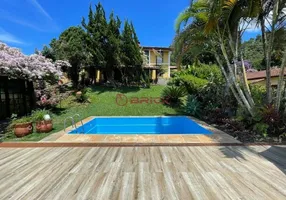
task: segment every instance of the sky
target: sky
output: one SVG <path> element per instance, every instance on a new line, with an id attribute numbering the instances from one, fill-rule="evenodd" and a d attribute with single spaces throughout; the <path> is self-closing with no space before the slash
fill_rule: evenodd
<path id="1" fill-rule="evenodd" d="M 87 17 L 90 3 L 94 6 L 99 1 L 83 0 L 1 0 L 0 17 L 0 40 L 11 46 L 20 48 L 26 54 L 33 54 L 36 48 L 41 50 L 44 45 L 48 45 L 52 38 L 58 38 L 61 33 L 70 26 L 76 26 L 81 24 L 82 17 Z M 107 17 L 113 11 L 123 21 L 127 19 L 133 22 L 133 23 L 142 46 L 170 46 L 175 35 L 174 24 L 175 20 L 179 13 L 185 9 L 189 4 L 190 0 L 146 0 L 142 1 L 134 0 L 101 0 L 106 12 Z M 246 40 L 257 35 L 257 31 L 251 30 L 246 33 L 243 39 Z"/>

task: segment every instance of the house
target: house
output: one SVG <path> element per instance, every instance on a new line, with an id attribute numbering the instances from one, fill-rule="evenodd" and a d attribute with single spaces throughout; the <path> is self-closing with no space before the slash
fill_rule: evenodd
<path id="1" fill-rule="evenodd" d="M 253 84 L 265 86 L 266 84 L 266 70 L 262 70 L 264 71 L 248 72 L 247 71 L 246 77 L 247 75 L 247 79 L 251 85 L 252 84 Z M 280 68 L 272 68 L 271 71 L 271 85 L 274 87 L 276 87 L 278 84 L 280 72 L 281 71 Z M 284 78 L 286 75 L 286 69 L 284 72 Z"/>
<path id="2" fill-rule="evenodd" d="M 142 46 L 142 47 L 144 52 L 147 57 L 147 64 L 143 67 L 146 69 L 152 70 L 152 79 L 160 77 L 165 78 L 170 78 L 170 71 L 171 57 L 172 49 L 167 47 L 144 46 Z M 155 74 L 155 78 L 154 76 Z"/>

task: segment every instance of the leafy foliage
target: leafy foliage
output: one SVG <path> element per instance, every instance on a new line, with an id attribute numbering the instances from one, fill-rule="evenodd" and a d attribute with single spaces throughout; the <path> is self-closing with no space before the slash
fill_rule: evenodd
<path id="1" fill-rule="evenodd" d="M 60 35 L 58 40 L 54 39 L 52 41 L 50 45 L 55 53 L 57 58 L 62 59 L 68 60 L 71 64 L 71 68 L 69 68 L 68 73 L 74 84 L 74 86 L 78 86 L 78 81 L 79 73 L 84 64 L 86 64 L 88 55 L 86 51 L 86 47 L 84 41 L 85 34 L 84 30 L 80 27 L 71 27 L 66 30 Z"/>
<path id="2" fill-rule="evenodd" d="M 91 66 L 99 68 L 103 70 L 106 76 L 108 82 L 114 82 L 114 75 L 115 71 L 119 71 L 121 74 L 121 79 L 120 81 L 127 85 L 132 82 L 140 82 L 142 72 L 143 56 L 144 52 L 140 48 L 138 39 L 133 24 L 125 21 L 122 32 L 120 32 L 121 24 L 119 17 L 115 17 L 113 11 L 110 15 L 108 22 L 106 18 L 104 9 L 102 5 L 98 3 L 94 12 L 90 6 L 88 18 L 88 22 L 83 18 L 82 25 L 86 33 L 85 41 L 87 46 L 87 50 L 91 56 Z"/>
<path id="3" fill-rule="evenodd" d="M 181 98 L 185 96 L 186 95 L 186 91 L 184 87 L 180 87 L 170 86 L 172 87 L 168 87 L 164 88 L 164 89 L 161 96 L 164 101 L 164 102 L 168 102 L 168 105 L 173 106 L 177 106 L 181 104 Z"/>
<path id="4" fill-rule="evenodd" d="M 33 122 L 43 121 L 44 120 L 44 116 L 48 114 L 50 114 L 48 110 L 42 109 L 44 110 L 39 109 L 37 110 L 32 111 L 32 115 L 31 116 L 33 120 Z"/>
<path id="5" fill-rule="evenodd" d="M 81 89 L 83 90 L 79 91 L 75 94 L 76 98 L 76 101 L 80 103 L 88 103 L 89 101 L 88 95 L 87 94 L 87 90 L 85 89 Z"/>
<path id="6" fill-rule="evenodd" d="M 201 115 L 201 103 L 198 101 L 196 96 L 192 95 L 188 95 L 186 105 L 184 107 L 186 113 L 192 116 L 196 117 L 200 117 Z"/>
<path id="7" fill-rule="evenodd" d="M 189 94 L 196 94 L 200 92 L 208 83 L 209 82 L 205 79 L 199 78 L 195 76 L 191 75 L 183 75 L 182 77 L 181 75 L 181 80 L 186 88 Z"/>
<path id="8" fill-rule="evenodd" d="M 267 137 L 268 135 L 268 131 L 269 125 L 265 123 L 258 123 L 254 125 L 253 130 L 257 133 L 263 136 L 263 137 Z"/>
<path id="9" fill-rule="evenodd" d="M 12 115 L 12 122 L 10 124 L 9 128 L 14 128 L 12 127 L 16 124 L 29 123 L 33 121 L 31 117 L 30 116 L 26 116 L 19 118 L 17 118 L 17 115 Z"/>
<path id="10" fill-rule="evenodd" d="M 253 84 L 251 85 L 250 86 L 250 90 L 254 101 L 257 105 L 261 105 L 265 104 L 266 92 L 266 90 L 264 86 L 262 86 Z"/>

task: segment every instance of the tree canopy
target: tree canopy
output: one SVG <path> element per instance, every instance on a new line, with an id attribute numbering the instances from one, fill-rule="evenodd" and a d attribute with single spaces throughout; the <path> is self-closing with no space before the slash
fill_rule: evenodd
<path id="1" fill-rule="evenodd" d="M 95 69 L 101 69 L 108 80 L 114 80 L 114 71 L 117 70 L 121 71 L 122 76 L 130 76 L 121 68 L 133 68 L 135 67 L 141 71 L 143 60 L 143 54 L 144 54 L 139 45 L 139 41 L 134 28 L 133 24 L 126 20 L 123 29 L 121 29 L 121 21 L 118 16 L 115 16 L 113 12 L 110 15 L 108 20 L 103 7 L 99 2 L 95 7 L 95 11 L 90 5 L 87 19 L 83 18 L 80 26 L 75 27 L 71 27 L 64 31 L 59 37 L 59 39 L 53 39 L 50 44 L 51 48 L 45 47 L 42 52 L 47 57 L 53 59 L 54 56 L 57 59 L 68 59 L 72 66 L 70 74 L 74 83 L 77 84 L 79 76 L 79 71 L 84 68 L 88 70 L 90 77 L 95 77 Z"/>

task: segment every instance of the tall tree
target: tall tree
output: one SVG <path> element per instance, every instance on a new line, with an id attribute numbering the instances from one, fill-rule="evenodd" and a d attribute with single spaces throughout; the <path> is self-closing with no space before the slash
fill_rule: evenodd
<path id="1" fill-rule="evenodd" d="M 106 56 L 106 67 L 105 67 L 107 74 L 108 79 L 114 80 L 114 69 L 120 67 L 121 64 L 120 59 L 121 52 L 120 47 L 121 38 L 120 31 L 121 22 L 119 18 L 117 16 L 115 19 L 113 11 L 110 15 L 109 21 L 107 29 L 107 43 L 106 54 L 109 56 Z"/>
<path id="2" fill-rule="evenodd" d="M 55 53 L 52 48 L 47 47 L 49 46 L 44 45 L 43 50 L 42 49 L 41 54 L 47 58 L 48 58 L 54 61 L 56 60 L 56 56 Z"/>
<path id="3" fill-rule="evenodd" d="M 61 59 L 69 61 L 72 67 L 69 70 L 69 74 L 72 80 L 75 87 L 78 85 L 79 76 L 79 72 L 86 62 L 87 64 L 87 60 L 88 54 L 86 50 L 86 46 L 84 42 L 85 34 L 84 30 L 80 27 L 70 27 L 61 34 L 58 40 L 54 39 L 51 41 L 50 45 L 55 53 L 57 59 Z"/>
<path id="4" fill-rule="evenodd" d="M 124 67 L 121 71 L 123 78 L 123 79 L 126 84 L 130 81 L 128 80 L 131 79 L 138 81 L 140 80 L 140 75 L 142 74 L 143 70 L 142 66 L 143 62 L 142 52 L 140 48 L 138 39 L 134 28 L 132 24 L 130 25 L 128 21 L 125 21 L 124 28 L 122 32 L 121 47 L 121 61 L 124 66 Z M 125 73 L 128 72 L 130 73 Z"/>
<path id="5" fill-rule="evenodd" d="M 107 36 L 108 25 L 107 23 L 105 13 L 103 6 L 99 3 L 96 6 L 95 12 L 93 12 L 92 7 L 90 5 L 88 18 L 88 22 L 87 24 L 85 18 L 83 18 L 82 22 L 82 26 L 84 27 L 86 34 L 85 41 L 87 45 L 87 49 L 90 54 L 92 59 L 92 63 L 94 67 L 99 67 L 104 68 L 106 65 L 106 59 L 107 53 L 106 55 L 107 41 L 108 43 Z"/>

